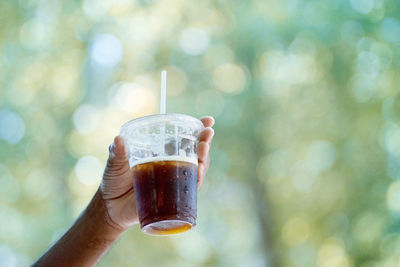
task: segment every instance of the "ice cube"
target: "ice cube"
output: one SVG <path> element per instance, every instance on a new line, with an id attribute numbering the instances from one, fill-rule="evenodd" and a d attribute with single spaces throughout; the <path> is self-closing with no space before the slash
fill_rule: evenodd
<path id="1" fill-rule="evenodd" d="M 178 149 L 178 143 L 176 139 L 174 138 L 170 138 L 165 141 L 164 149 L 165 147 L 165 155 L 177 155 Z"/>

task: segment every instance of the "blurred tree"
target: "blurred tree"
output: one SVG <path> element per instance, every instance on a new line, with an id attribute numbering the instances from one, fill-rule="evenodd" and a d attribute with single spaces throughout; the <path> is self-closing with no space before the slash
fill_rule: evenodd
<path id="1" fill-rule="evenodd" d="M 66 2 L 41 0 L 37 1 L 0 1 L 0 221 L 0 266 L 26 266 L 65 231 L 85 206 L 97 187 L 107 155 L 107 147 L 123 122 L 133 118 L 157 112 L 159 74 L 161 69 L 168 69 L 168 110 L 198 116 L 209 114 L 217 119 L 211 166 L 205 186 L 199 193 L 199 222 L 196 230 L 181 236 L 162 239 L 143 235 L 137 227 L 126 233 L 99 265 L 144 266 L 399 266 L 400 158 L 399 142 L 400 138 L 398 89 L 400 85 L 400 4 L 396 1 L 363 0 L 291 1 L 215 1 L 187 2 L 179 0 L 165 1 L 88 0 Z"/>

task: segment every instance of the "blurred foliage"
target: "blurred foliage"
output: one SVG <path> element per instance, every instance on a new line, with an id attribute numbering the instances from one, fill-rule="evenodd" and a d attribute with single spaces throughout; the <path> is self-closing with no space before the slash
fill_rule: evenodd
<path id="1" fill-rule="evenodd" d="M 326 0 L 322 1 L 278 0 L 258 1 L 110 0 L 62 1 L 38 0 L 0 1 L 0 266 L 25 266 L 31 263 L 70 226 L 89 201 L 98 186 L 110 143 L 122 124 L 128 120 L 157 112 L 160 69 L 168 69 L 168 111 L 199 116 L 209 114 L 216 118 L 216 135 L 212 150 L 212 162 L 207 181 L 199 194 L 198 225 L 195 230 L 180 236 L 163 238 L 145 236 L 136 226 L 128 231 L 101 262 L 99 266 L 320 266 L 400 266 L 400 107 L 399 103 L 400 73 L 400 2 L 393 0 Z"/>

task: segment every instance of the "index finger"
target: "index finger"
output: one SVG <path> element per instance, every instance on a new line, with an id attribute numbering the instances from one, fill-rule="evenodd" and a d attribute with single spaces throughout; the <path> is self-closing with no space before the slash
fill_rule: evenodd
<path id="1" fill-rule="evenodd" d="M 201 117 L 200 119 L 202 122 L 205 128 L 206 127 L 212 127 L 214 125 L 215 121 L 215 119 L 211 116 L 203 116 L 205 117 Z"/>

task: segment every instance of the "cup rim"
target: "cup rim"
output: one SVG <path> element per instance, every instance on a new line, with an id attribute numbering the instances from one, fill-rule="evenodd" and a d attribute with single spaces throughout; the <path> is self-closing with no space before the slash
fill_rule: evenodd
<path id="1" fill-rule="evenodd" d="M 120 129 L 120 133 L 122 133 L 124 129 L 131 128 L 136 128 L 164 122 L 166 122 L 169 120 L 175 121 L 190 122 L 194 124 L 195 126 L 195 130 L 202 130 L 204 127 L 203 123 L 198 119 L 192 116 L 184 114 L 176 113 L 168 113 L 164 114 L 157 114 L 149 115 L 130 120 L 122 125 Z"/>

